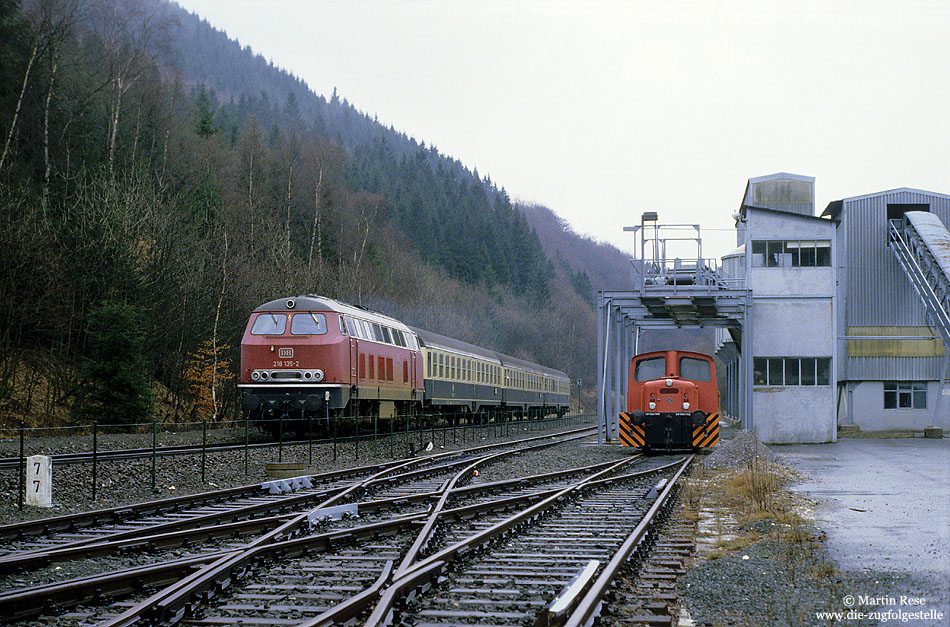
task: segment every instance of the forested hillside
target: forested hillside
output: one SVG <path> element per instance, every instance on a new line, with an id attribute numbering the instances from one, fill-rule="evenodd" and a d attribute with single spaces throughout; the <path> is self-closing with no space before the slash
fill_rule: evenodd
<path id="1" fill-rule="evenodd" d="M 159 0 L 0 0 L 0 424 L 78 421 L 127 392 L 100 384 L 106 374 L 130 388 L 154 380 L 145 404 L 130 403 L 126 420 L 232 417 L 238 346 L 248 312 L 261 302 L 287 294 L 318 293 L 376 308 L 413 324 L 557 367 L 590 383 L 595 377 L 591 279 L 602 280 L 599 260 L 555 253 L 575 237 L 558 221 L 535 216 L 530 223 L 501 187 L 427 145 L 376 123 L 335 94 L 328 99 L 173 4 Z M 542 245 L 537 233 L 568 239 Z M 110 366 L 118 345 L 130 353 Z"/>

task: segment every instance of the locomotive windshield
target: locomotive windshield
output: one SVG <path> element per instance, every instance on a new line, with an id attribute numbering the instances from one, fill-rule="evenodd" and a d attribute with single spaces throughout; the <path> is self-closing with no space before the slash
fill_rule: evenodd
<path id="1" fill-rule="evenodd" d="M 635 380 L 639 382 L 654 380 L 665 377 L 665 357 L 660 356 L 641 360 L 637 362 L 635 369 Z"/>
<path id="2" fill-rule="evenodd" d="M 251 334 L 256 335 L 281 335 L 285 332 L 287 315 L 286 314 L 262 313 L 256 319 L 251 329 Z"/>
<path id="3" fill-rule="evenodd" d="M 307 312 L 305 313 L 298 313 L 293 316 L 291 323 L 291 333 L 295 335 L 321 335 L 327 333 L 327 325 L 325 315 L 319 313 Z"/>
<path id="4" fill-rule="evenodd" d="M 689 357 L 681 357 L 679 370 L 680 378 L 685 379 L 702 382 L 708 382 L 711 378 L 711 371 L 709 362 L 705 360 Z"/>

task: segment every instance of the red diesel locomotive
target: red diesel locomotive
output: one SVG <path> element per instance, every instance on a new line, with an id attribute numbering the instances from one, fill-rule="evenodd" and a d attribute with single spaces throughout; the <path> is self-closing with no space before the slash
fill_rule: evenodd
<path id="1" fill-rule="evenodd" d="M 493 411 L 522 416 L 565 412 L 569 403 L 569 379 L 565 373 L 415 328 L 383 314 L 316 295 L 307 295 L 270 301 L 253 310 L 242 339 L 241 368 L 238 383 L 243 411 L 265 429 L 276 433 L 278 418 L 289 420 L 288 428 L 300 430 L 309 428 L 304 419 L 343 416 L 390 418 L 428 412 L 484 419 Z"/>
<path id="2" fill-rule="evenodd" d="M 708 355 L 685 351 L 656 351 L 637 355 L 632 359 L 629 373 L 627 399 L 627 411 L 620 414 L 620 436 L 623 445 L 648 450 L 666 451 L 677 450 L 699 450 L 715 446 L 719 438 L 719 396 L 714 360 Z"/>

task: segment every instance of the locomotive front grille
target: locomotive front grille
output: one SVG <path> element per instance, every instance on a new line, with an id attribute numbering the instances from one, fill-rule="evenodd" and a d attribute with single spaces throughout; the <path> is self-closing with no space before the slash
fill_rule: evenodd
<path id="1" fill-rule="evenodd" d="M 271 378 L 277 380 L 302 380 L 304 375 L 299 371 L 276 371 L 271 373 Z"/>
<path id="2" fill-rule="evenodd" d="M 255 370 L 251 371 L 251 380 L 255 382 L 266 382 L 270 380 L 283 382 L 290 381 L 315 382 L 321 382 L 324 378 L 324 373 L 321 369 L 309 370 L 285 370 Z"/>

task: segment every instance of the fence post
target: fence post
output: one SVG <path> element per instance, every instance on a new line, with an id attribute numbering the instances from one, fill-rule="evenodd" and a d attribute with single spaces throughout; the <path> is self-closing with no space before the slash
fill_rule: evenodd
<path id="1" fill-rule="evenodd" d="M 278 431 L 278 435 L 279 439 L 278 446 L 278 463 L 282 462 L 282 456 L 283 434 L 283 415 L 279 418 Z"/>
<path id="2" fill-rule="evenodd" d="M 336 462 L 337 458 L 337 418 L 335 415 L 332 424 L 331 437 L 333 444 L 333 461 Z"/>
<path id="3" fill-rule="evenodd" d="M 97 493 L 97 438 L 98 422 L 94 420 L 93 427 L 93 446 L 92 489 L 92 500 L 95 501 Z"/>
<path id="4" fill-rule="evenodd" d="M 395 414 L 389 419 L 390 427 L 390 438 L 389 436 L 390 444 L 390 459 L 394 458 L 394 438 L 395 440 L 394 431 L 394 425 L 396 418 Z"/>
<path id="5" fill-rule="evenodd" d="M 25 468 L 24 445 L 24 438 L 25 422 L 21 420 L 19 423 L 19 449 L 18 472 L 18 487 L 19 509 L 23 509 L 25 501 Z"/>
<path id="6" fill-rule="evenodd" d="M 313 421 L 312 417 L 312 413 L 308 413 L 308 466 L 312 464 L 312 456 L 313 438 L 312 425 Z"/>
<path id="7" fill-rule="evenodd" d="M 201 422 L 203 427 L 202 434 L 202 444 L 201 467 L 201 481 L 204 482 L 205 480 L 206 464 L 206 455 L 207 433 L 207 419 Z"/>
<path id="8" fill-rule="evenodd" d="M 245 420 L 244 456 L 244 473 L 246 477 L 249 473 L 249 417 L 246 415 Z"/>
<path id="9" fill-rule="evenodd" d="M 156 487 L 156 458 L 157 436 L 157 421 L 153 421 L 152 438 L 151 472 L 151 485 L 153 491 Z"/>

